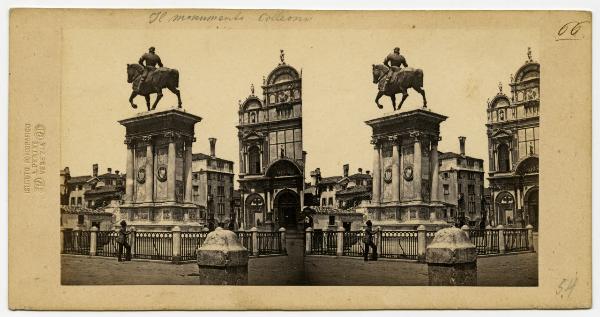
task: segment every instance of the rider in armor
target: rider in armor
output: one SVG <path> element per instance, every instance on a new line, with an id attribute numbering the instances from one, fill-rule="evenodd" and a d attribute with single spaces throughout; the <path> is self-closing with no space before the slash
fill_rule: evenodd
<path id="1" fill-rule="evenodd" d="M 389 54 L 384 60 L 383 64 L 389 67 L 388 73 L 386 74 L 385 83 L 381 88 L 384 89 L 386 88 L 389 81 L 390 81 L 394 72 L 400 70 L 402 66 L 408 67 L 406 60 L 400 53 L 400 47 L 394 48 L 394 52 Z"/>
<path id="2" fill-rule="evenodd" d="M 149 73 L 155 70 L 157 64 L 159 67 L 163 67 L 160 57 L 155 53 L 155 47 L 150 47 L 148 52 L 143 54 L 137 63 L 145 67 L 144 68 L 138 88 L 138 90 L 146 79 Z"/>

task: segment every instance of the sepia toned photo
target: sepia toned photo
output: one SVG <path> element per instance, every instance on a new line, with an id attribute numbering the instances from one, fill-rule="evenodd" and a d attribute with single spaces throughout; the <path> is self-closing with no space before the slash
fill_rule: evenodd
<path id="1" fill-rule="evenodd" d="M 57 80 L 47 88 L 58 92 L 52 125 L 35 119 L 15 128 L 24 136 L 26 164 L 20 179 L 25 197 L 47 195 L 48 242 L 57 266 L 55 285 L 90 289 L 119 285 L 219 286 L 225 292 L 247 291 L 249 286 L 266 286 L 275 295 L 285 286 L 320 292 L 327 286 L 408 286 L 447 292 L 541 292 L 542 273 L 551 267 L 539 258 L 557 250 L 540 242 L 556 238 L 556 204 L 541 198 L 552 193 L 555 187 L 540 181 L 557 170 L 546 166 L 540 154 L 555 155 L 555 103 L 546 108 L 546 94 L 557 94 L 556 56 L 545 53 L 549 41 L 540 24 L 522 21 L 511 27 L 505 20 L 539 16 L 552 21 L 554 45 L 575 45 L 591 41 L 591 16 L 581 13 L 568 19 L 531 12 L 323 12 L 268 10 L 150 10 L 90 12 L 61 9 L 63 18 L 55 35 Z M 548 287 L 555 296 L 569 297 L 589 272 L 579 271 Z M 44 15 L 45 10 L 12 11 L 13 27 Z M 589 218 L 589 211 L 584 208 L 572 211 Z M 300 304 L 268 307 L 309 308 Z M 591 92 L 591 82 L 580 81 L 581 85 Z M 108 23 L 121 16 L 122 25 Z M 507 304 L 495 303 L 497 308 L 512 308 Z M 89 17 L 91 25 L 78 24 Z M 589 148 L 581 157 L 590 159 Z"/>

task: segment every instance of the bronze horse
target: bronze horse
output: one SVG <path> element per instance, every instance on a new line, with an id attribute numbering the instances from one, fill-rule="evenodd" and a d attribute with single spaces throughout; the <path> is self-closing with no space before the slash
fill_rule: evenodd
<path id="1" fill-rule="evenodd" d="M 155 109 L 158 103 L 163 96 L 162 89 L 167 88 L 178 97 L 178 107 L 181 108 L 182 104 L 179 90 L 177 89 L 179 84 L 179 74 L 176 69 L 162 68 L 164 67 L 158 68 L 148 74 L 145 81 L 140 86 L 141 76 L 144 70 L 143 66 L 139 64 L 127 64 L 127 83 L 133 83 L 132 87 L 133 90 L 129 99 L 131 105 L 135 110 L 138 106 L 132 102 L 137 95 L 145 96 L 148 111 Z M 152 107 L 150 107 L 150 94 L 153 94 L 157 92 L 157 97 Z"/>
<path id="2" fill-rule="evenodd" d="M 423 98 L 423 108 L 427 108 L 427 103 L 423 87 L 423 71 L 420 69 L 416 69 L 408 67 L 394 73 L 390 81 L 386 84 L 385 79 L 389 69 L 388 67 L 382 64 L 373 65 L 373 83 L 378 84 L 379 88 L 380 88 L 375 99 L 377 105 L 381 110 L 383 106 L 379 104 L 379 99 L 384 95 L 390 96 L 394 110 L 399 110 L 408 96 L 407 89 L 412 88 L 421 94 Z M 397 109 L 396 108 L 396 99 L 395 95 L 398 93 L 402 93 L 402 99 Z"/>

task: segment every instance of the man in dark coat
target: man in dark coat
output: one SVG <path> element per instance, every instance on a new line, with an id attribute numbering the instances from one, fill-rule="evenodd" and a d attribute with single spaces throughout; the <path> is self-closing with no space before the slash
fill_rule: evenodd
<path id="1" fill-rule="evenodd" d="M 373 262 L 377 260 L 377 248 L 374 242 L 372 226 L 372 222 L 369 220 L 367 220 L 366 225 L 364 243 L 365 244 L 364 249 L 364 261 L 368 261 L 369 247 L 371 247 L 373 251 L 372 258 Z"/>
<path id="2" fill-rule="evenodd" d="M 125 261 L 131 261 L 131 247 L 128 242 L 127 236 L 128 236 L 130 232 L 128 232 L 126 228 L 127 224 L 126 224 L 125 220 L 124 220 L 120 222 L 121 227 L 119 231 L 117 239 L 118 247 L 118 261 L 120 262 L 124 261 L 122 259 L 123 248 L 127 249 L 126 250 Z"/>

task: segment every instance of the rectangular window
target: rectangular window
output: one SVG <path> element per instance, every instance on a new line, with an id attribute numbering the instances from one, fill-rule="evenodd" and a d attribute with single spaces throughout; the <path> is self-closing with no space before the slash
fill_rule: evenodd
<path id="1" fill-rule="evenodd" d="M 447 184 L 443 184 L 444 195 L 449 195 L 449 185 Z"/>
<path id="2" fill-rule="evenodd" d="M 459 193 L 463 193 L 462 186 L 462 185 L 460 182 L 458 185 L 458 191 Z"/>
<path id="3" fill-rule="evenodd" d="M 199 189 L 199 186 L 193 186 L 193 191 L 194 193 L 198 193 Z"/>
<path id="4" fill-rule="evenodd" d="M 331 225 L 335 225 L 335 216 L 329 216 L 329 223 L 327 224 Z"/>
<path id="5" fill-rule="evenodd" d="M 321 204 L 322 206 L 326 206 L 327 202 L 326 198 L 322 198 L 322 203 Z"/>
<path id="6" fill-rule="evenodd" d="M 331 196 L 328 200 L 328 205 L 333 205 L 334 203 L 333 204 L 333 199 Z"/>
<path id="7" fill-rule="evenodd" d="M 78 225 L 83 225 L 84 223 L 84 215 L 78 215 Z"/>
<path id="8" fill-rule="evenodd" d="M 223 196 L 225 195 L 224 186 L 218 186 L 218 196 Z"/>
<path id="9" fill-rule="evenodd" d="M 539 133 L 538 127 L 531 127 L 533 128 L 518 129 L 518 142 L 519 158 L 527 157 L 532 154 L 539 154 Z"/>
<path id="10" fill-rule="evenodd" d="M 469 184 L 468 187 L 468 194 L 470 195 L 474 195 L 475 193 L 475 186 L 473 184 Z"/>
<path id="11" fill-rule="evenodd" d="M 81 206 L 82 204 L 82 197 L 77 197 L 77 205 Z"/>
<path id="12" fill-rule="evenodd" d="M 75 197 L 71 197 L 71 205 L 75 205 L 76 204 Z"/>

